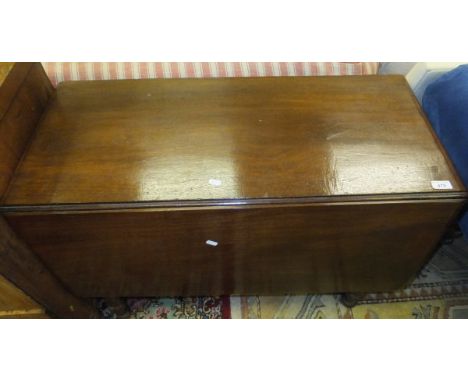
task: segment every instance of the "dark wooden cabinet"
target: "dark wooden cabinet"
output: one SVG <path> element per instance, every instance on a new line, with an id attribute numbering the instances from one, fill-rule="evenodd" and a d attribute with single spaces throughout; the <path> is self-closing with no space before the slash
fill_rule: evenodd
<path id="1" fill-rule="evenodd" d="M 17 124 L 25 137 L 4 145 L 22 152 L 0 168 L 7 175 L 0 209 L 9 226 L 66 290 L 79 297 L 151 296 L 385 291 L 401 287 L 419 270 L 467 198 L 466 191 L 402 76 L 354 76 L 350 77 L 308 77 L 151 80 L 71 82 L 61 84 L 56 91 L 43 84 L 30 89 L 47 100 L 39 116 L 23 129 L 14 115 L 3 130 Z"/>
<path id="2" fill-rule="evenodd" d="M 8 214 L 7 219 L 13 228 L 31 247 L 51 271 L 61 279 L 69 289 L 78 295 L 84 297 L 211 295 L 239 294 L 244 295 L 259 294 L 263 295 L 288 293 L 389 291 L 400 287 L 416 273 L 436 244 L 446 225 L 459 208 L 460 203 L 453 201 L 425 202 L 403 201 L 399 202 L 357 203 L 310 203 L 299 205 L 269 205 L 255 206 L 119 210 L 101 212 L 21 214 Z"/>

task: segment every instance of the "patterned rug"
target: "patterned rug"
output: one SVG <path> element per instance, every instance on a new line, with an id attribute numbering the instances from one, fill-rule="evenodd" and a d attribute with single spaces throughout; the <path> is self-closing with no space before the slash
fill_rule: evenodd
<path id="1" fill-rule="evenodd" d="M 361 296 L 354 308 L 348 308 L 341 303 L 339 295 L 307 295 L 228 297 L 159 298 L 131 299 L 126 300 L 129 312 L 118 314 L 102 300 L 98 305 L 106 318 L 196 318 L 200 319 L 231 318 L 344 318 L 348 319 L 357 318 L 468 318 L 468 243 L 461 238 L 457 238 L 452 243 L 443 245 L 438 249 L 433 257 L 408 288 L 390 293 L 370 294 Z"/>

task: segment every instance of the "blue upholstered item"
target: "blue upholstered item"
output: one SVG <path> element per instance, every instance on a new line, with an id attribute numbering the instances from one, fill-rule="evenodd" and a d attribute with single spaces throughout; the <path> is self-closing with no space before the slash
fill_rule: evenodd
<path id="1" fill-rule="evenodd" d="M 468 188 L 468 65 L 461 65 L 455 69 L 441 76 L 427 87 L 422 100 L 422 106 L 439 138 L 446 149 L 452 161 L 464 183 Z M 464 211 L 459 221 L 460 227 L 464 234 L 465 239 L 468 240 L 468 211 Z"/>

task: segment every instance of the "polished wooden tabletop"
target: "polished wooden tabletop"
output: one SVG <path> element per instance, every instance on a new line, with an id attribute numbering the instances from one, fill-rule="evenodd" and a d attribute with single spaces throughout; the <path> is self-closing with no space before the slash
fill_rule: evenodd
<path id="1" fill-rule="evenodd" d="M 64 83 L 58 88 L 12 181 L 4 203 L 8 205 L 39 205 L 69 203 L 128 202 L 186 200 L 314 197 L 331 196 L 447 192 L 432 189 L 431 181 L 448 180 L 453 187 L 451 192 L 464 191 L 463 186 L 428 124 L 403 77 L 397 76 L 350 76 L 346 77 L 306 77 L 97 81 Z"/>

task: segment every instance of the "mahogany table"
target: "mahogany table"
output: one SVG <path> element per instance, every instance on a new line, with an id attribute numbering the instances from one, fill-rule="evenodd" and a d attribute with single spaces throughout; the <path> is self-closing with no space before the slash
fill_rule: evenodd
<path id="1" fill-rule="evenodd" d="M 97 297 L 286 294 L 389 291 L 404 286 L 424 264 L 467 198 L 466 190 L 402 76 L 302 77 L 91 81 L 65 82 L 54 91 L 39 64 L 3 65 L 4 76 L 0 91 L 0 180 L 2 243 L 7 259 L 0 261 L 0 271 L 59 316 L 87 316 L 95 314 L 84 298 Z"/>

